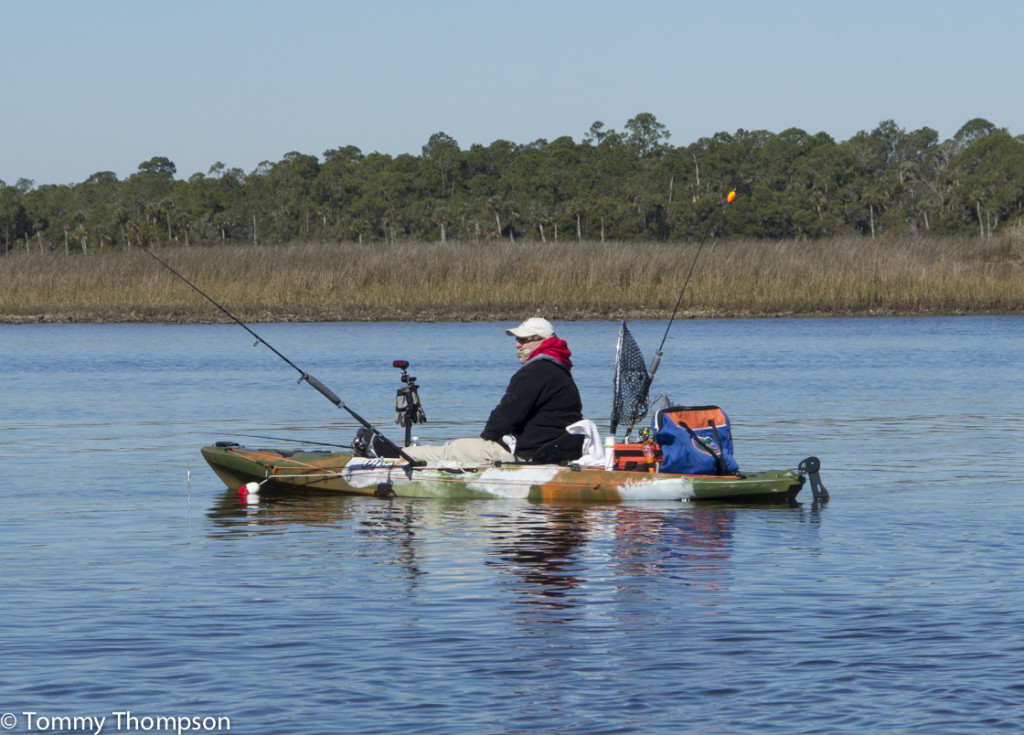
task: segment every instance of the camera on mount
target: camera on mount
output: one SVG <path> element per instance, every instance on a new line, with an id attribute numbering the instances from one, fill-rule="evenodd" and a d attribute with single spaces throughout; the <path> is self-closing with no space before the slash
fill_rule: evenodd
<path id="1" fill-rule="evenodd" d="M 396 424 L 405 428 L 405 446 L 409 446 L 412 440 L 411 435 L 412 425 L 416 423 L 423 423 L 427 420 L 418 396 L 418 387 L 415 376 L 410 376 L 407 371 L 410 364 L 407 360 L 396 360 L 391 364 L 402 371 L 400 379 L 404 386 L 396 391 Z"/>

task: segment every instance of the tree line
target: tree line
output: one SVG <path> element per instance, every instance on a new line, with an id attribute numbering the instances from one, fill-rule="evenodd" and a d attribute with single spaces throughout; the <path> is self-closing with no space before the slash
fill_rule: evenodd
<path id="1" fill-rule="evenodd" d="M 166 157 L 153 157 L 123 180 L 104 170 L 75 185 L 38 185 L 22 178 L 12 186 L 0 181 L 0 231 L 5 253 L 20 248 L 69 252 L 94 248 L 145 246 L 170 242 L 182 244 L 400 241 L 579 240 L 695 240 L 708 235 L 762 239 L 814 239 L 853 234 L 875 237 L 885 234 L 974 234 L 985 236 L 1020 222 L 1024 213 L 1024 139 L 979 117 L 968 122 L 950 139 L 943 141 L 928 127 L 909 132 L 890 120 L 839 143 L 823 131 L 813 135 L 802 130 L 721 132 L 679 148 L 669 144 L 670 132 L 651 113 L 640 113 L 619 132 L 596 121 L 578 144 L 569 136 L 523 144 L 501 140 L 463 150 L 450 135 L 435 132 L 417 155 L 365 154 L 353 145 L 325 151 L 321 157 L 292 151 L 276 162 L 265 161 L 249 173 L 219 163 L 184 180 L 175 179 L 176 165 Z M 722 204 L 732 188 L 739 195 L 726 211 Z"/>

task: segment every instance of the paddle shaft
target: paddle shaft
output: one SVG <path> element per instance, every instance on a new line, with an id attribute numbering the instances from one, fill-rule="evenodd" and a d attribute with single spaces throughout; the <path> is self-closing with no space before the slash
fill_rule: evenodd
<path id="1" fill-rule="evenodd" d="M 141 248 L 144 252 L 158 262 L 245 330 L 300 374 L 300 382 L 305 381 L 319 392 L 335 405 L 349 413 L 354 419 L 377 436 L 387 445 L 413 466 L 421 466 L 423 462 L 415 460 L 407 454 L 366 420 L 349 407 L 332 391 L 315 377 L 304 371 L 260 336 L 247 325 L 167 263 L 146 248 Z"/>

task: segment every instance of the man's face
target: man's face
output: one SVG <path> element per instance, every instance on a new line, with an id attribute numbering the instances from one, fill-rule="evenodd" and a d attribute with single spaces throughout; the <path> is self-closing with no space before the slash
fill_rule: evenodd
<path id="1" fill-rule="evenodd" d="M 524 338 L 516 337 L 516 344 L 517 356 L 521 364 L 525 364 L 534 350 L 536 349 L 537 345 L 541 340 L 539 337 L 526 337 Z"/>

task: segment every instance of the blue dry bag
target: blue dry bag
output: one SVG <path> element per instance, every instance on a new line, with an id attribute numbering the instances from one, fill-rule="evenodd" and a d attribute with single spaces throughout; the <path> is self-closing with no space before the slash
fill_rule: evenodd
<path id="1" fill-rule="evenodd" d="M 660 472 L 699 475 L 725 475 L 737 473 L 739 467 L 733 456 L 733 443 L 729 419 L 723 410 L 716 406 L 677 406 L 658 410 L 652 421 L 655 441 L 659 444 L 663 458 L 660 468 Z"/>

